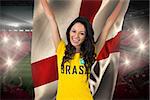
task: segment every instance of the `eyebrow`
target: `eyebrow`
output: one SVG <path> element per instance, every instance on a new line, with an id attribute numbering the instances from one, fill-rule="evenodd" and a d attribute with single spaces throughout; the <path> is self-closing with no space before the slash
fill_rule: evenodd
<path id="1" fill-rule="evenodd" d="M 71 30 L 77 30 L 73 28 L 72 28 Z M 79 31 L 82 32 L 87 32 L 85 31 Z"/>
<path id="2" fill-rule="evenodd" d="M 84 31 L 79 31 L 82 32 L 87 33 Z"/>

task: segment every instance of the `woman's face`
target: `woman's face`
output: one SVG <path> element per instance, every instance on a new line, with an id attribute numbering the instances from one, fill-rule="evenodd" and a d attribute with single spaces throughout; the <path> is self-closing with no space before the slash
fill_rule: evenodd
<path id="1" fill-rule="evenodd" d="M 73 25 L 70 31 L 70 41 L 72 45 L 76 48 L 80 48 L 81 44 L 84 42 L 86 35 L 86 30 L 83 24 L 82 24 L 78 22 L 77 23 Z"/>

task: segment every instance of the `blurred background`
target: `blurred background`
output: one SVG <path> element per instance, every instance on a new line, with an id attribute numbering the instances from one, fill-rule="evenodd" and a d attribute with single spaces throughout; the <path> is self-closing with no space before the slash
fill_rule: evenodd
<path id="1" fill-rule="evenodd" d="M 1 0 L 0 3 L 0 99 L 5 100 L 31 100 L 34 98 L 34 94 L 31 75 L 31 65 L 30 61 L 31 51 L 32 27 L 32 21 L 34 2 L 33 0 Z M 121 51 L 120 61 L 119 72 L 115 91 L 113 100 L 149 100 L 149 0 L 130 0 L 129 7 L 125 17 L 121 39 L 120 46 L 120 53 Z"/>

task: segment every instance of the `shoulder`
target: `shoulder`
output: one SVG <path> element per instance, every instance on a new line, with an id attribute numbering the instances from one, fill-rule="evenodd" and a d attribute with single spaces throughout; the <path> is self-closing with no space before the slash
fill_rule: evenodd
<path id="1" fill-rule="evenodd" d="M 65 40 L 61 40 L 58 45 L 57 49 L 57 53 L 63 52 L 64 51 L 66 47 L 65 48 L 66 45 L 64 41 Z"/>

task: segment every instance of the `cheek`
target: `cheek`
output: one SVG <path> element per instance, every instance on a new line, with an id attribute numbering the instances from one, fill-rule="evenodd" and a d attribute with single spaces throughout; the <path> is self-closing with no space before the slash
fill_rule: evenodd
<path id="1" fill-rule="evenodd" d="M 76 34 L 72 32 L 68 33 L 70 34 L 70 37 L 74 36 Z"/>
<path id="2" fill-rule="evenodd" d="M 72 37 L 74 36 L 74 33 L 70 33 L 70 37 L 69 35 L 70 41 L 72 41 Z"/>
<path id="3" fill-rule="evenodd" d="M 72 33 L 70 31 L 69 35 L 71 39 L 72 36 Z"/>
<path id="4" fill-rule="evenodd" d="M 84 36 L 82 36 L 80 37 L 82 41 L 84 41 L 86 37 Z"/>

